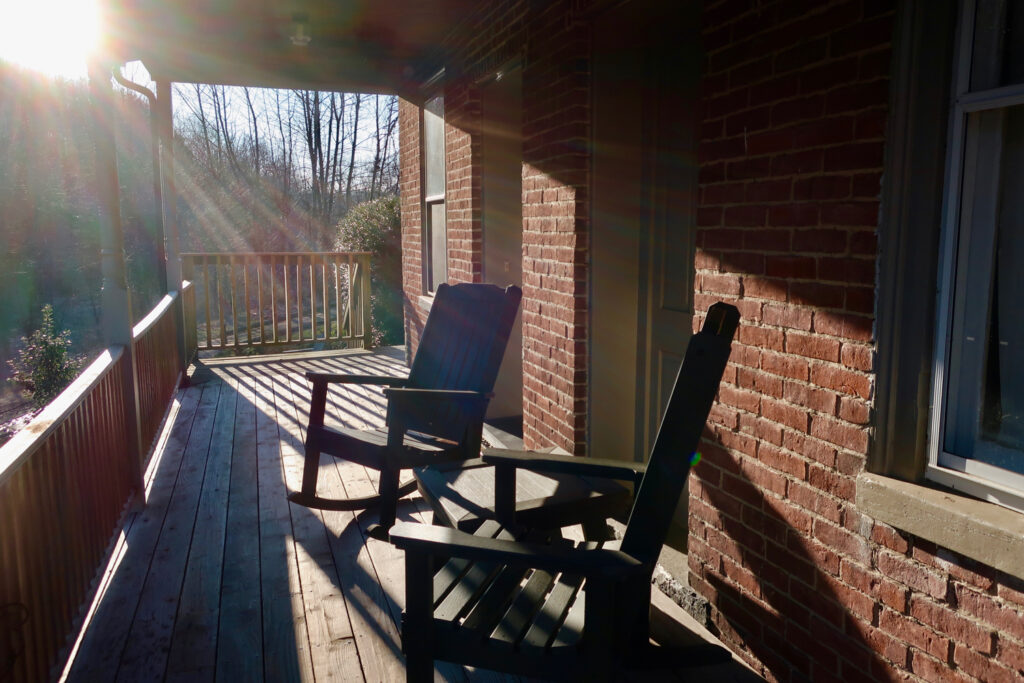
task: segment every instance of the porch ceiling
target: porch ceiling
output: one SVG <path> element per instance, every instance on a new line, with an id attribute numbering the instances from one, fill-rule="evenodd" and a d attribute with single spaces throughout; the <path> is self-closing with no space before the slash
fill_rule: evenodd
<path id="1" fill-rule="evenodd" d="M 453 24 L 477 3 L 469 0 L 177 0 L 104 0 L 105 45 L 117 61 L 142 60 L 155 79 L 183 82 L 411 94 L 442 62 L 439 45 Z M 310 40 L 307 45 L 295 44 L 298 19 Z"/>

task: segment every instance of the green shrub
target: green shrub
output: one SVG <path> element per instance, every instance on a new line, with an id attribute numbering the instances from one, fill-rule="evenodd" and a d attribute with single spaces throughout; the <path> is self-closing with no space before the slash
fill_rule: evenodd
<path id="1" fill-rule="evenodd" d="M 19 385 L 36 407 L 41 407 L 47 404 L 75 379 L 83 363 L 83 358 L 72 356 L 69 352 L 71 344 L 70 332 L 66 330 L 56 333 L 53 316 L 53 307 L 47 303 L 42 309 L 42 320 L 40 328 L 27 337 L 22 337 L 18 357 L 7 361 L 13 370 L 11 381 Z"/>
<path id="2" fill-rule="evenodd" d="M 399 197 L 389 196 L 357 204 L 338 224 L 338 249 L 371 252 L 371 307 L 372 339 L 374 346 L 400 344 L 404 342 L 401 269 L 401 235 Z"/>

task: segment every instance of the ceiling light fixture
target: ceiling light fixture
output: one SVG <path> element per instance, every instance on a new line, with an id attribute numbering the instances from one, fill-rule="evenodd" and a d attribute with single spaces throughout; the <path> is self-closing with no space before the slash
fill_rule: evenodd
<path id="1" fill-rule="evenodd" d="M 309 18 L 307 14 L 303 13 L 296 13 L 292 15 L 292 31 L 289 37 L 291 43 L 298 47 L 304 47 L 308 45 L 312 39 L 308 32 L 309 28 Z"/>

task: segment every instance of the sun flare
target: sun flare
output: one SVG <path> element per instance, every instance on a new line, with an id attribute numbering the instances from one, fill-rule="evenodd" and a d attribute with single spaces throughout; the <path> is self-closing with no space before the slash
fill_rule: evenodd
<path id="1" fill-rule="evenodd" d="M 97 38 L 96 0 L 0 0 L 0 60 L 14 62 L 46 74 L 72 78 L 85 76 L 86 71 L 86 59 Z"/>

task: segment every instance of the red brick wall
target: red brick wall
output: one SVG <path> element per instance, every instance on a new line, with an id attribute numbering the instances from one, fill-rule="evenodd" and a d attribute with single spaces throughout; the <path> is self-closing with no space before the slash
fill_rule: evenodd
<path id="1" fill-rule="evenodd" d="M 403 300 L 406 344 L 410 350 L 416 349 L 425 316 L 419 312 L 418 300 L 423 288 L 421 182 L 420 156 L 421 134 L 421 120 L 419 107 L 405 100 L 399 100 L 399 183 L 402 241 Z"/>
<path id="2" fill-rule="evenodd" d="M 480 136 L 474 133 L 478 130 L 480 111 L 476 86 L 459 80 L 445 89 L 446 198 L 448 257 L 448 282 L 480 282 L 482 270 L 481 191 L 481 175 Z"/>
<path id="3" fill-rule="evenodd" d="M 1014 680 L 1024 667 L 1021 582 L 873 521 L 855 509 L 856 476 L 864 470 L 874 402 L 873 327 L 876 240 L 894 14 L 891 1 L 755 2 L 728 0 L 705 4 L 704 49 L 695 297 L 698 312 L 719 299 L 735 303 L 742 312 L 742 326 L 713 415 L 701 462 L 691 479 L 689 559 L 691 584 L 712 602 L 714 624 L 723 640 L 772 680 L 858 680 L 899 678 L 911 673 L 929 680 Z"/>
<path id="4" fill-rule="evenodd" d="M 533 3 L 508 1 L 480 11 L 480 16 L 468 22 L 448 47 L 459 72 L 445 85 L 447 186 L 446 196 L 449 254 L 449 282 L 480 281 L 482 261 L 480 155 L 478 78 L 484 78 L 513 58 L 523 61 L 523 271 L 524 439 L 528 447 L 559 446 L 578 453 L 585 449 L 586 252 L 589 118 L 588 91 L 589 32 L 586 24 L 573 18 L 569 2 Z M 411 175 L 418 160 L 419 138 L 411 123 L 413 106 L 402 122 L 403 261 L 407 319 L 424 320 L 415 305 L 422 291 L 418 174 L 414 187 Z M 415 349 L 416 335 L 407 336 L 411 349 Z M 406 195 L 406 167 L 410 194 Z"/>
<path id="5" fill-rule="evenodd" d="M 590 112 L 589 107 L 589 33 L 587 25 L 567 19 L 567 3 L 550 3 L 532 21 L 529 55 L 523 78 L 524 103 L 523 248 L 524 441 L 529 448 L 557 445 L 579 455 L 585 452 L 586 413 L 587 265 Z"/>

